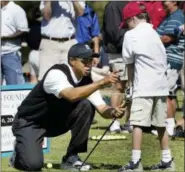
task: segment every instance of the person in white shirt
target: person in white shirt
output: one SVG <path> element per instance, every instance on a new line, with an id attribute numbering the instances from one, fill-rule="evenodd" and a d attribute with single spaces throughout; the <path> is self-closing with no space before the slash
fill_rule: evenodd
<path id="1" fill-rule="evenodd" d="M 67 60 L 67 53 L 70 47 L 76 43 L 77 43 L 76 39 L 74 39 L 75 37 L 75 32 L 76 28 L 75 17 L 83 15 L 85 6 L 85 2 L 75 1 L 46 1 L 42 0 L 40 4 L 40 9 L 42 13 L 43 19 L 41 24 L 41 28 L 42 40 L 40 46 L 40 50 L 39 57 L 40 55 L 39 75 L 38 79 L 41 80 L 45 72 L 53 65 L 59 63 L 66 62 Z"/>
<path id="2" fill-rule="evenodd" d="M 25 83 L 22 70 L 21 55 L 20 51 L 21 47 L 21 40 L 25 34 L 29 30 L 28 28 L 28 24 L 25 11 L 18 5 L 11 1 L 1 1 L 1 15 L 2 13 L 1 20 L 1 73 L 3 78 L 4 78 L 7 85 L 17 84 L 21 84 Z"/>
<path id="3" fill-rule="evenodd" d="M 168 135 L 166 131 L 165 122 L 167 114 L 167 97 L 169 93 L 166 71 L 167 69 L 167 58 L 164 47 L 156 31 L 153 29 L 151 24 L 147 23 L 148 19 L 148 16 L 146 12 L 146 7 L 136 2 L 130 2 L 123 10 L 124 21 L 130 30 L 125 34 L 125 38 L 123 42 L 122 54 L 124 62 L 128 68 L 128 83 L 132 91 L 132 100 L 130 122 L 133 127 L 132 154 L 132 158 L 129 164 L 122 167 L 118 172 L 135 171 L 143 171 L 141 160 L 141 153 L 142 131 L 143 127 L 149 127 L 152 125 L 156 127 L 158 132 L 159 140 L 162 153 L 162 159 L 159 164 L 151 166 L 151 170 L 167 170 L 171 171 L 175 170 L 175 166 L 169 147 L 168 139 Z"/>
<path id="4" fill-rule="evenodd" d="M 103 118 L 119 118 L 123 116 L 124 112 L 124 105 L 121 105 L 115 108 L 106 105 L 101 96 L 98 90 L 108 84 L 115 83 L 118 79 L 118 73 L 112 73 L 106 76 L 102 79 L 96 82 L 93 82 L 90 76 L 90 68 L 92 67 L 93 53 L 89 46 L 84 44 L 75 44 L 70 49 L 68 55 L 68 64 L 57 64 L 51 67 L 45 74 L 43 78 L 33 89 L 20 106 L 14 120 L 12 130 L 15 137 L 16 137 L 15 152 L 11 159 L 10 164 L 14 167 L 26 171 L 40 171 L 43 165 L 43 154 L 41 145 L 44 137 L 53 137 L 58 136 L 70 131 L 72 136 L 66 154 L 63 158 L 61 165 L 61 169 L 76 171 L 82 164 L 78 154 L 87 151 L 88 136 L 91 124 L 95 113 L 95 108 Z M 91 169 L 90 165 L 83 164 L 82 168 L 85 172 Z"/>

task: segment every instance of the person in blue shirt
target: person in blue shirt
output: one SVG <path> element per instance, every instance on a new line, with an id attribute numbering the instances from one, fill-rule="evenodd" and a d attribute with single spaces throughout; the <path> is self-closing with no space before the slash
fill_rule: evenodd
<path id="1" fill-rule="evenodd" d="M 175 107 L 176 105 L 175 96 L 175 91 L 177 87 L 176 83 L 177 83 L 179 76 L 180 71 L 183 65 L 184 43 L 184 36 L 182 35 L 179 36 L 175 31 L 175 27 L 176 28 L 184 24 L 184 19 L 185 21 L 184 15 L 181 9 L 180 8 L 181 2 L 175 1 L 164 1 L 163 4 L 165 10 L 167 14 L 167 16 L 157 29 L 157 30 L 166 49 L 167 59 L 169 68 L 167 69 L 167 73 L 170 92 L 170 96 L 168 98 L 168 109 L 167 126 L 167 130 L 170 136 L 174 134 L 175 121 L 174 118 L 176 109 Z"/>
<path id="2" fill-rule="evenodd" d="M 96 63 L 96 66 L 99 62 L 99 59 L 98 61 L 100 50 L 100 41 L 99 37 L 100 33 L 100 28 L 97 14 L 96 14 L 92 8 L 91 8 L 86 4 L 84 11 L 84 13 L 82 16 L 78 16 L 77 19 L 77 23 L 76 32 L 75 36 L 78 43 L 88 43 L 96 54 L 97 58 L 94 63 Z"/>
<path id="3" fill-rule="evenodd" d="M 82 16 L 78 16 L 77 19 L 76 35 L 75 36 L 78 43 L 86 43 L 90 45 L 90 46 L 93 50 L 96 56 L 93 61 L 94 61 L 92 71 L 92 77 L 94 80 L 98 80 L 106 75 L 109 71 L 109 67 L 108 56 L 104 49 L 104 47 L 102 44 L 100 27 L 98 17 L 94 10 L 86 4 L 84 11 L 84 13 Z"/>

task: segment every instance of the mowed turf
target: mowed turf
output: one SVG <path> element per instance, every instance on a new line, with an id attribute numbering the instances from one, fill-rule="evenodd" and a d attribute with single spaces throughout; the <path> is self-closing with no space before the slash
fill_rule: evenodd
<path id="1" fill-rule="evenodd" d="M 127 138 L 126 140 L 108 141 L 103 141 L 99 144 L 95 150 L 89 158 L 87 162 L 91 164 L 93 168 L 92 172 L 106 172 L 117 171 L 123 164 L 127 164 L 130 159 L 131 155 L 131 134 L 124 134 Z M 53 172 L 58 171 L 66 171 L 64 170 L 60 170 L 59 168 L 62 156 L 65 154 L 67 146 L 69 142 L 70 137 L 70 133 L 65 134 L 65 135 L 51 139 L 51 149 L 49 154 L 45 154 L 45 163 L 53 163 L 53 168 L 51 169 L 43 168 L 43 171 Z M 144 134 L 143 140 L 142 153 L 142 161 L 145 169 L 150 166 L 158 162 L 159 162 L 161 154 L 157 137 L 151 134 Z M 184 172 L 184 142 L 183 138 L 179 138 L 174 141 L 170 141 L 170 145 L 172 150 L 172 153 L 175 159 L 176 166 L 177 172 Z M 95 119 L 99 122 L 94 125 L 92 125 L 89 136 L 100 135 L 104 133 L 106 127 L 110 124 L 111 120 L 106 120 L 100 117 L 97 113 Z M 2 171 L 16 171 L 15 169 L 8 167 L 8 158 L 3 158 L 1 163 L 2 167 Z M 79 154 L 83 160 L 84 159 L 96 143 L 96 141 L 89 140 L 88 149 L 88 153 Z M 178 118 L 182 114 L 178 111 Z M 120 121 L 123 122 L 123 119 Z"/>

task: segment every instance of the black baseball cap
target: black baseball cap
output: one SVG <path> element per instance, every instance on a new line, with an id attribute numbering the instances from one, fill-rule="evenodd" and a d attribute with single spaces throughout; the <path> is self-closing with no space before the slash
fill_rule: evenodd
<path id="1" fill-rule="evenodd" d="M 94 54 L 92 50 L 89 46 L 89 45 L 81 43 L 78 43 L 74 45 L 69 49 L 68 56 L 68 58 L 72 57 L 81 58 L 91 58 L 95 57 L 95 52 Z"/>

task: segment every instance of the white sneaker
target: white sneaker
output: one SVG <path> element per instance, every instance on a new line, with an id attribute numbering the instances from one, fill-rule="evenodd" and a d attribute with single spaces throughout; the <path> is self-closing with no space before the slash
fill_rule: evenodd
<path id="1" fill-rule="evenodd" d="M 120 122 L 116 120 L 117 121 L 113 121 L 115 122 L 111 125 L 110 129 L 110 132 L 117 132 L 115 133 L 121 132 Z"/>
<path id="2" fill-rule="evenodd" d="M 91 168 L 91 166 L 87 164 L 84 163 L 83 165 L 83 163 L 80 159 L 78 155 L 71 155 L 73 156 L 69 156 L 68 158 L 63 157 L 62 164 L 61 162 L 60 168 L 65 170 L 78 171 L 89 171 Z"/>

